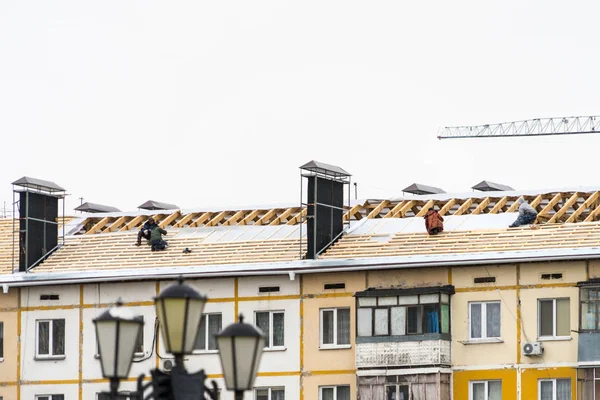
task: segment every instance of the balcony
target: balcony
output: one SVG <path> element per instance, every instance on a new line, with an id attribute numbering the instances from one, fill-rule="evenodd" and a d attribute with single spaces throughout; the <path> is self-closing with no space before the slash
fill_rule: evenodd
<path id="1" fill-rule="evenodd" d="M 449 335 L 443 334 L 427 334 L 423 335 L 414 335 L 401 337 L 371 338 L 357 338 L 356 353 L 356 364 L 357 368 L 378 368 L 409 367 L 450 365 L 451 363 Z"/>

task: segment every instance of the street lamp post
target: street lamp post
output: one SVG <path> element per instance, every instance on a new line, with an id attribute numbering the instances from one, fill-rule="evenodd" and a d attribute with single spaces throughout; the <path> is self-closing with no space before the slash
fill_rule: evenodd
<path id="1" fill-rule="evenodd" d="M 115 307 L 106 311 L 94 320 L 96 331 L 103 377 L 110 379 L 110 393 L 104 393 L 114 400 L 126 398 L 133 400 L 153 399 L 158 400 L 217 400 L 218 388 L 213 380 L 211 390 L 205 386 L 206 375 L 203 369 L 191 374 L 186 371 L 184 365 L 184 355 L 192 354 L 207 297 L 201 295 L 192 288 L 183 284 L 183 280 L 180 276 L 177 284 L 169 287 L 155 298 L 156 313 L 160 324 L 166 350 L 175 356 L 175 365 L 169 374 L 157 369 L 150 371 L 151 382 L 143 384 L 144 374 L 140 375 L 137 381 L 137 391 L 127 395 L 117 395 L 119 381 L 128 377 L 134 354 L 135 345 L 139 332 L 143 325 L 143 318 L 133 316 L 119 301 Z M 251 389 L 256 376 L 265 341 L 264 334 L 254 326 L 243 322 L 243 315 L 239 315 L 240 322 L 232 324 L 216 335 L 226 388 L 235 391 L 235 400 L 242 400 L 244 390 Z M 153 393 L 143 396 L 151 386 Z"/>

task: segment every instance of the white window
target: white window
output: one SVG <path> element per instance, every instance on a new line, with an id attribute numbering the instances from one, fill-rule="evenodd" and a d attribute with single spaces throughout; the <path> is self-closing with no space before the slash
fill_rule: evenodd
<path id="1" fill-rule="evenodd" d="M 538 400 L 571 400 L 571 379 L 540 379 L 539 381 Z"/>
<path id="2" fill-rule="evenodd" d="M 570 337 L 570 302 L 568 298 L 562 298 L 560 299 L 542 299 L 538 300 L 538 327 L 539 337 Z"/>
<path id="3" fill-rule="evenodd" d="M 53 394 L 51 395 L 37 395 L 35 396 L 35 400 L 64 400 L 64 395 L 62 394 Z"/>
<path id="4" fill-rule="evenodd" d="M 502 400 L 502 388 L 500 380 L 491 380 L 489 381 L 471 381 L 469 389 L 469 400 Z"/>
<path id="5" fill-rule="evenodd" d="M 500 302 L 494 302 L 475 302 L 469 303 L 469 325 L 470 339 L 501 338 L 501 321 Z"/>
<path id="6" fill-rule="evenodd" d="M 319 388 L 319 400 L 350 400 L 350 386 L 346 385 L 342 386 L 323 386 Z"/>
<path id="7" fill-rule="evenodd" d="M 210 351 L 217 350 L 217 345 L 215 335 L 222 330 L 222 313 L 216 313 L 214 314 L 204 314 L 201 319 L 200 327 L 198 333 L 194 350 L 205 351 Z"/>
<path id="8" fill-rule="evenodd" d="M 350 308 L 332 308 L 330 309 L 320 309 L 320 343 L 321 347 L 346 347 L 350 345 Z"/>
<path id="9" fill-rule="evenodd" d="M 55 319 L 51 320 L 36 320 L 37 330 L 36 334 L 37 336 L 36 356 L 40 358 L 49 358 L 56 357 L 63 358 L 65 354 L 65 319 Z"/>
<path id="10" fill-rule="evenodd" d="M 265 348 L 282 348 L 284 345 L 284 311 L 255 311 L 255 324 L 264 332 L 266 337 L 265 342 Z"/>
<path id="11" fill-rule="evenodd" d="M 255 400 L 285 400 L 285 390 L 281 386 L 277 388 L 255 388 Z"/>

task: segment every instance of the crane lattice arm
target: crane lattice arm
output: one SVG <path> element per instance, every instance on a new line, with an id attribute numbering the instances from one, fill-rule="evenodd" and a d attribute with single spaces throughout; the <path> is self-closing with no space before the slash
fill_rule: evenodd
<path id="1" fill-rule="evenodd" d="M 438 139 L 471 138 L 508 137 L 535 136 L 584 134 L 600 132 L 600 116 L 580 116 L 576 117 L 540 118 L 520 121 L 474 126 L 446 127 L 439 131 Z"/>

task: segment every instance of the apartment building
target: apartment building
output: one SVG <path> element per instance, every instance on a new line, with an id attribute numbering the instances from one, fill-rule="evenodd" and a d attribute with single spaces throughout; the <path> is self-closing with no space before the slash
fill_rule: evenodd
<path id="1" fill-rule="evenodd" d="M 65 221 L 65 244 L 27 272 L 14 268 L 10 220 L 0 220 L 0 286 L 0 355 L 0 396 L 4 399 L 75 400 L 92 399 L 109 385 L 101 375 L 92 320 L 119 298 L 144 318 L 145 326 L 139 341 L 130 378 L 120 386 L 122 390 L 133 390 L 137 376 L 156 367 L 167 371 L 172 363 L 158 333 L 152 298 L 182 275 L 190 285 L 209 297 L 194 354 L 186 357 L 186 366 L 191 372 L 202 368 L 223 388 L 214 334 L 242 314 L 266 332 L 267 341 L 254 391 L 245 398 L 259 400 L 486 400 L 509 399 L 567 400 L 600 398 L 600 307 L 600 253 L 599 190 L 574 191 L 514 192 L 484 192 L 465 195 L 425 194 L 385 200 L 369 200 L 352 205 L 340 216 L 350 223 L 332 246 L 327 246 L 313 259 L 304 257 L 313 232 L 303 220 L 308 208 L 299 206 L 207 211 L 157 210 L 152 212 L 88 214 Z M 162 253 L 134 245 L 137 231 L 150 214 L 168 231 L 169 248 Z M 516 200 L 523 195 L 540 213 L 535 227 L 506 228 L 516 217 Z M 425 233 L 422 216 L 429 207 L 437 207 L 445 218 L 445 233 L 431 237 Z M 233 400 L 232 394 L 222 390 L 221 399 Z"/>

